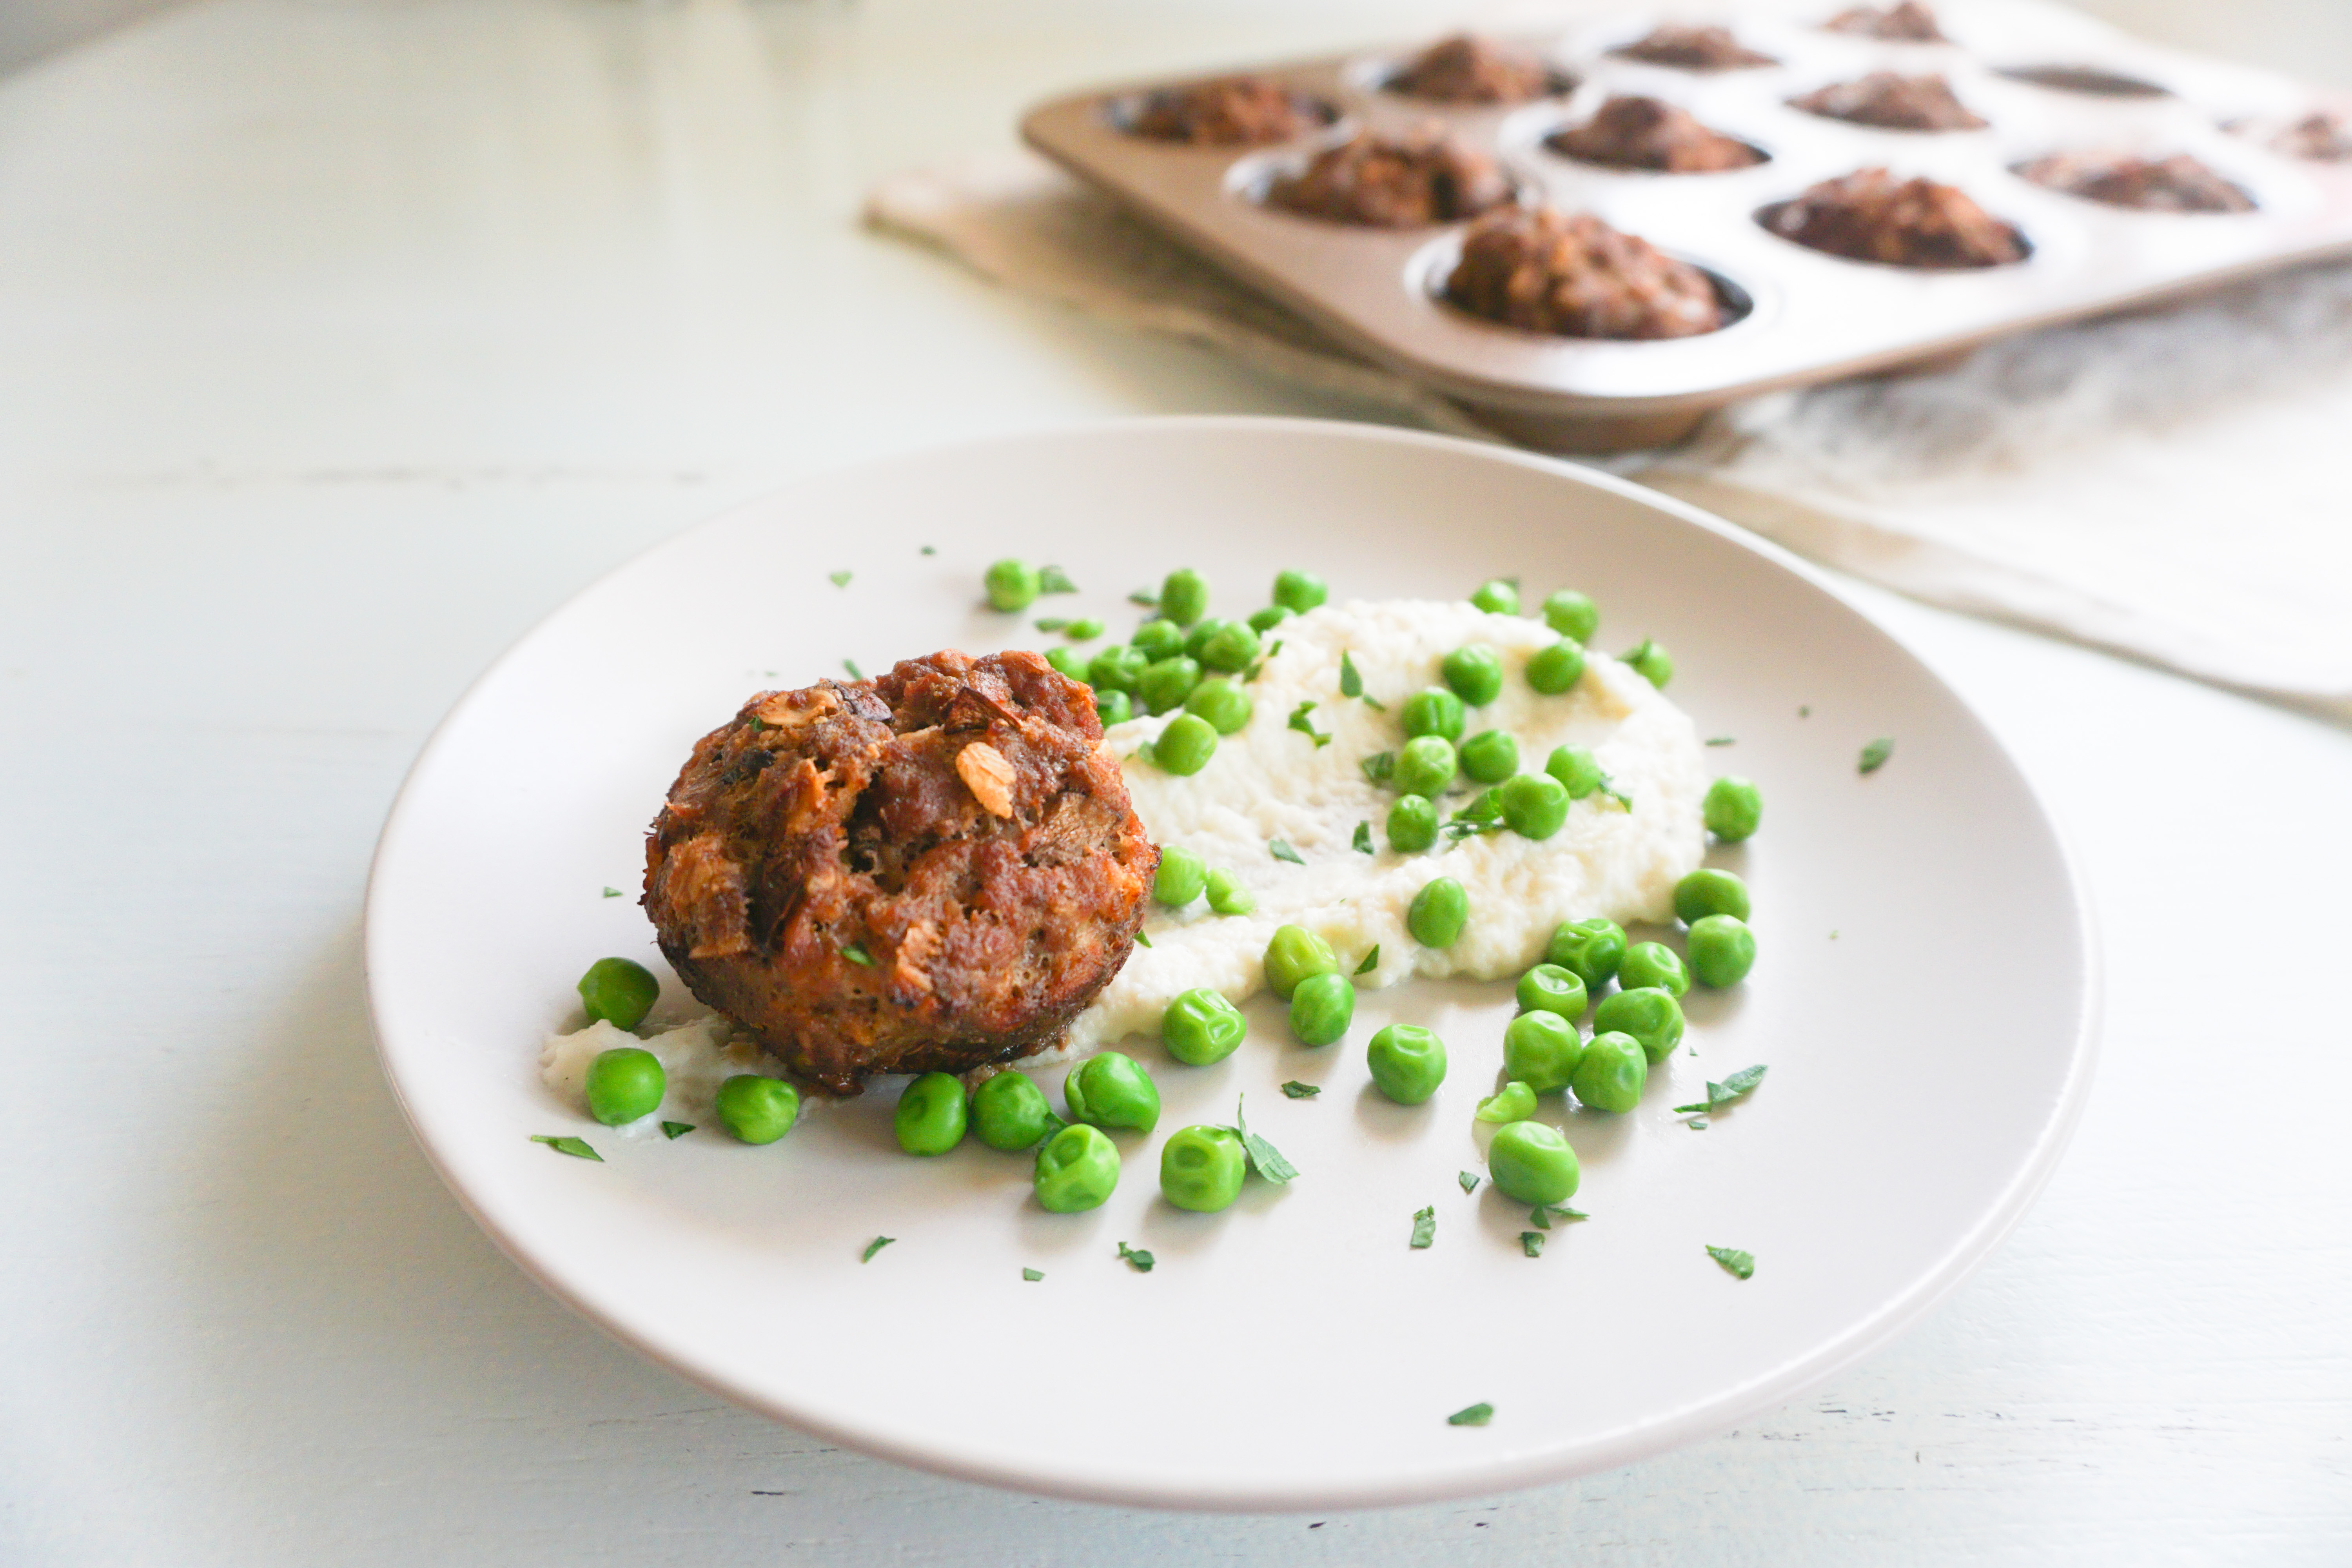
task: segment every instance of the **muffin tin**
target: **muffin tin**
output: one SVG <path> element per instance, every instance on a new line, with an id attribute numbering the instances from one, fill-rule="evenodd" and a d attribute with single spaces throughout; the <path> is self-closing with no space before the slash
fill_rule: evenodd
<path id="1" fill-rule="evenodd" d="M 1266 76 L 1332 106 L 1333 121 L 1290 142 L 1242 149 L 1144 141 L 1120 128 L 1140 94 L 1202 79 L 1199 75 L 1097 89 L 1042 104 L 1021 125 L 1029 144 L 1247 283 L 1312 320 L 1340 342 L 1454 399 L 1499 433 L 1551 450 L 1603 451 L 1672 442 L 1712 408 L 1767 391 L 1935 363 L 2001 334 L 2140 305 L 2263 271 L 2352 253 L 2352 164 L 2293 159 L 2225 126 L 2287 121 L 2324 103 L 2325 94 L 2288 78 L 2145 45 L 2071 12 L 2022 0 L 1936 5 L 1948 44 L 1893 42 L 1823 30 L 1841 0 L 1769 11 L 1622 13 L 1504 42 L 1538 53 L 1568 90 L 1517 106 L 1438 104 L 1395 95 L 1382 86 L 1424 44 L 1239 71 Z M 1287 214 L 1258 200 L 1270 177 L 1362 129 L 1391 132 L 1434 121 L 1497 157 L 1526 198 L 1586 211 L 1706 270 L 1736 310 L 1717 332 L 1658 342 L 1548 337 L 1472 318 L 1441 298 L 1465 226 L 1391 231 Z M 1916 270 L 1816 253 L 1766 231 L 1756 216 L 1819 182 L 1874 165 L 1956 185 L 2024 235 L 2031 254 L 2020 264 L 1967 271 Z M 1768 154 L 1767 162 L 1729 172 L 1675 174 L 1589 167 L 1545 148 L 1545 138 L 1621 94 L 1661 98 Z M 2252 214 L 2177 214 L 2115 208 L 2028 183 L 2011 171 L 2047 153 L 2098 151 L 2197 157 L 2255 197 Z M 1889 132 L 1790 109 L 1788 98 L 1874 70 L 1942 74 L 1989 127 L 1962 132 Z M 1611 52 L 1666 22 L 1721 22 L 1780 64 L 1706 74 L 1644 64 Z M 2105 91 L 2043 86 L 2049 80 L 2105 84 Z"/>

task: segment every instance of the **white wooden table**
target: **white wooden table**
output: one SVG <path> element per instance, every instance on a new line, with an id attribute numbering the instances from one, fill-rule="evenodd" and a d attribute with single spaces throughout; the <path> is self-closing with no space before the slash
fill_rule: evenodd
<path id="1" fill-rule="evenodd" d="M 845 458 L 1074 417 L 1206 410 L 1339 414 L 1175 346 L 1122 336 L 1008 296 L 854 226 L 861 187 L 884 170 L 1003 140 L 1018 103 L 1086 78 L 1427 30 L 1451 8 L 1411 0 L 216 0 L 0 83 L 0 703 L 7 1086 L 16 1112 L 0 1160 L 0 1562 L 26 1563 L 1400 1562 L 2352 1563 L 2352 1031 L 2325 997 L 2352 948 L 2352 734 L 2068 647 L 1864 595 L 1992 718 L 2068 818 L 2105 915 L 2111 989 L 2104 1076 L 2070 1160 L 2019 1233 L 1956 1300 L 1892 1352 L 1758 1424 L 1639 1468 L 1479 1503 L 1329 1519 L 1153 1517 L 1000 1495 L 868 1461 L 735 1410 L 604 1341 L 502 1260 L 425 1167 L 380 1081 L 363 1009 L 356 931 L 366 862 L 383 811 L 431 724 L 497 650 L 594 574 L 730 502 Z M 2002 1027 L 1999 974 L 1960 1005 Z"/>

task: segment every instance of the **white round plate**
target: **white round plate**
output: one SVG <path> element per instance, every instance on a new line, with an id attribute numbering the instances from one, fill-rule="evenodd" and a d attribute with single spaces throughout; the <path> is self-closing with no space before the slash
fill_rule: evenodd
<path id="1" fill-rule="evenodd" d="M 1185 418 L 1055 431 L 887 459 L 812 479 L 682 534 L 583 592 L 500 659 L 440 726 L 392 811 L 372 876 L 366 942 L 372 1004 L 386 1072 L 430 1160 L 493 1238 L 549 1289 L 626 1342 L 714 1390 L 843 1444 L 979 1481 L 1118 1503 L 1226 1509 L 1334 1508 L 1482 1494 L 1642 1458 L 1783 1402 L 1884 1344 L 1952 1289 L 2012 1226 L 2054 1166 L 2088 1088 L 2094 992 L 2084 906 L 2059 839 L 2025 779 L 1976 716 L 1908 652 L 1798 563 L 1686 507 L 1594 472 L 1496 448 L 1355 425 Z M 1622 1119 L 1547 1106 L 1583 1156 L 1582 1210 L 1526 1257 L 1527 1210 L 1456 1174 L 1485 1170 L 1473 1106 L 1494 1088 L 1509 986 L 1419 982 L 1366 995 L 1344 1043 L 1301 1048 L 1260 998 L 1244 1049 L 1213 1068 L 1186 1068 L 1136 1041 L 1167 1101 L 1158 1133 L 1123 1136 L 1124 1181 L 1105 1207 L 1069 1217 L 1036 1208 L 1026 1159 L 968 1142 L 940 1160 L 898 1154 L 889 1128 L 896 1082 L 810 1115 L 780 1144 L 751 1149 L 708 1127 L 676 1142 L 620 1140 L 556 1101 L 537 1077 L 541 1035 L 579 1024 L 573 980 L 597 956 L 634 955 L 667 976 L 661 1020 L 697 1010 L 663 965 L 637 906 L 644 831 L 692 743 L 751 693 L 951 646 L 973 652 L 1053 640 L 979 602 L 982 568 L 1003 554 L 1061 564 L 1084 591 L 1033 610 L 1134 623 L 1127 594 L 1181 564 L 1207 573 L 1222 614 L 1256 609 L 1280 567 L 1322 572 L 1338 597 L 1460 596 L 1490 575 L 1591 593 L 1609 649 L 1658 637 L 1679 666 L 1670 691 L 1768 803 L 1759 836 L 1709 856 L 1751 882 L 1760 959 L 1743 987 L 1691 998 L 1691 1036 Z M 1156 1195 L 1160 1140 L 1187 1123 L 1227 1121 L 1244 1093 L 1250 1119 L 1304 1173 L 1212 1216 L 1176 1211 Z M 1391 1017 L 1433 1023 L 1451 1047 L 1454 1072 L 1433 1102 L 1407 1110 L 1370 1090 L 1363 1041 Z M 1752 1062 L 1770 1074 L 1751 1098 L 1694 1131 L 1670 1110 Z M 604 1163 L 562 1158 L 530 1137 L 584 1133 Z M 1708 1245 L 1751 1252 L 1751 1279 L 1717 1267 Z M 1435 1207 L 1435 1245 L 1409 1248 L 1415 1211 Z M 1857 753 L 1893 736 L 1893 760 L 1863 777 Z M 1148 1275 L 1118 1259 L 1121 1241 L 1157 1255 Z M 1495 1406 L 1484 1427 L 1445 1420 L 1477 1401 Z M 1285 1099 L 1285 1079 L 1320 1084 L 1319 1098 Z"/>

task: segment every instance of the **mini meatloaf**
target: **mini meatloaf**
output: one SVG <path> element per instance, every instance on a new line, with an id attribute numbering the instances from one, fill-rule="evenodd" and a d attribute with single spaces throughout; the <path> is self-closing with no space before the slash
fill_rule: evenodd
<path id="1" fill-rule="evenodd" d="M 1936 74 L 1909 77 L 1880 70 L 1852 81 L 1832 84 L 1788 100 L 1790 106 L 1815 115 L 1882 129 L 1915 132 L 1946 132 L 1985 128 L 1988 122 L 1959 102 L 1945 77 Z"/>
<path id="2" fill-rule="evenodd" d="M 760 694 L 696 746 L 649 833 L 645 900 L 665 954 L 696 996 L 752 1032 L 773 1054 L 833 1094 L 855 1094 L 869 1074 L 966 1070 L 1050 1047 L 1129 957 L 1159 859 L 1102 740 L 1091 693 L 1029 651 L 972 658 L 950 650 L 901 663 L 878 679 Z"/>
<path id="3" fill-rule="evenodd" d="M 1933 10 L 1916 0 L 1899 0 L 1899 4 L 1882 9 L 1862 5 L 1840 13 L 1822 25 L 1829 30 L 1894 42 L 1940 43 L 1950 41 L 1941 32 Z"/>
<path id="4" fill-rule="evenodd" d="M 1445 282 L 1445 297 L 1457 307 L 1488 320 L 1536 332 L 1585 338 L 1659 340 L 1711 332 L 1723 324 L 1722 307 L 1708 275 L 1689 264 L 1669 258 L 1641 238 L 1617 231 L 1588 213 L 1569 214 L 1552 207 L 1512 208 L 1482 217 L 1466 233 L 1459 260 Z"/>
<path id="5" fill-rule="evenodd" d="M 2167 213 L 2248 213 L 2257 205 L 2248 193 L 2201 162 L 2185 153 L 2152 161 L 2125 154 L 2063 153 L 2050 155 L 2018 165 L 2014 172 L 2021 178 L 2065 194 L 2115 206 Z"/>
<path id="6" fill-rule="evenodd" d="M 1650 97 L 1620 97 L 1608 100 L 1585 123 L 1554 132 L 1544 143 L 1551 150 L 1581 162 L 1607 167 L 1684 174 L 1717 172 L 1752 166 L 1764 161 L 1764 154 L 1747 143 L 1710 129 L 1685 110 Z"/>
<path id="7" fill-rule="evenodd" d="M 1327 123 L 1328 117 L 1318 103 L 1270 79 L 1244 75 L 1159 90 L 1145 96 L 1127 127 L 1133 134 L 1150 139 L 1202 145 L 1233 146 L 1263 144 L 1292 139 Z"/>
<path id="8" fill-rule="evenodd" d="M 1442 126 L 1430 126 L 1391 136 L 1364 132 L 1318 154 L 1298 174 L 1276 177 L 1265 191 L 1267 203 L 1299 214 L 1335 222 L 1388 227 L 1409 227 L 1464 220 L 1513 199 L 1514 189 L 1495 160 L 1467 143 L 1446 135 Z"/>
<path id="9" fill-rule="evenodd" d="M 1464 33 L 1439 41 L 1411 60 L 1384 84 L 1392 92 L 1439 102 L 1475 104 L 1518 103 L 1539 98 L 1555 89 L 1555 73 L 1536 56 Z"/>
<path id="10" fill-rule="evenodd" d="M 1693 26 L 1668 24 L 1660 26 L 1642 38 L 1618 47 L 1614 54 L 1651 64 L 1700 71 L 1713 71 L 1779 65 L 1776 58 L 1740 47 L 1729 29 L 1720 26 Z"/>
<path id="11" fill-rule="evenodd" d="M 2014 228 L 1990 215 L 1958 188 L 1918 178 L 1900 182 L 1884 168 L 1874 168 L 1813 185 L 1793 199 L 1767 209 L 1760 217 L 1769 231 L 1807 247 L 1848 258 L 1923 268 L 1974 268 L 2022 261 L 2026 247 Z"/>
<path id="12" fill-rule="evenodd" d="M 2352 125 L 2344 114 L 2331 110 L 2315 111 L 2278 132 L 2268 142 L 2272 149 L 2288 156 L 2308 160 L 2330 162 L 2352 161 Z"/>

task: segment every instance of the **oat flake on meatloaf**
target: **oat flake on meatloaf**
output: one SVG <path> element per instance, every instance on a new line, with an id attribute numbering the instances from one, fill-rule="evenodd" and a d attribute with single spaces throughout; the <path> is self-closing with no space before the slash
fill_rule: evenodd
<path id="1" fill-rule="evenodd" d="M 875 1072 L 964 1071 L 1051 1047 L 1129 956 L 1158 859 L 1102 738 L 1090 691 L 1027 651 L 975 658 L 948 650 L 902 663 L 877 679 L 760 694 L 697 745 L 649 833 L 645 900 L 666 956 L 696 995 L 754 1034 L 775 1056 L 832 1093 L 853 1094 Z"/>

